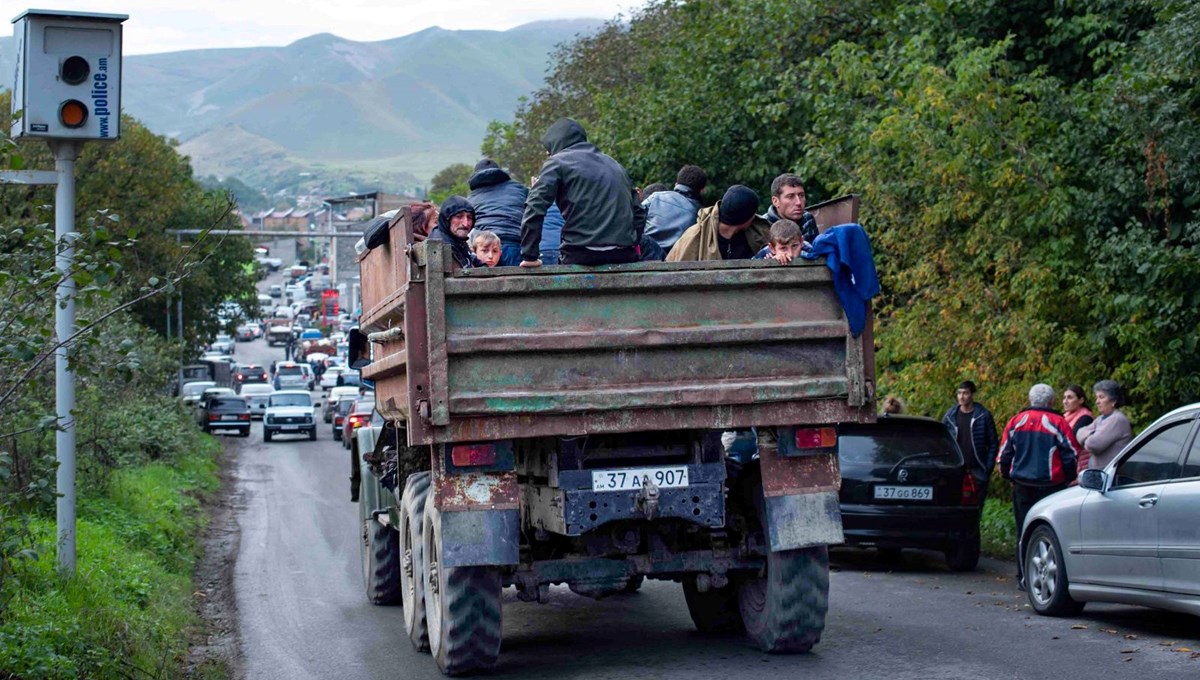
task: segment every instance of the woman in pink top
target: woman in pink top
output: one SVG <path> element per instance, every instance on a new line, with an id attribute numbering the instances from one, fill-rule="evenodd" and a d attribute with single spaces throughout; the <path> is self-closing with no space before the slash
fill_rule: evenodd
<path id="1" fill-rule="evenodd" d="M 1082 386 L 1072 384 L 1065 389 L 1062 397 L 1063 415 L 1072 428 L 1072 432 L 1078 436 L 1080 429 L 1093 422 L 1094 418 L 1091 410 L 1087 407 L 1085 392 Z M 1085 448 L 1078 458 L 1077 468 L 1080 473 L 1087 468 L 1090 455 Z"/>

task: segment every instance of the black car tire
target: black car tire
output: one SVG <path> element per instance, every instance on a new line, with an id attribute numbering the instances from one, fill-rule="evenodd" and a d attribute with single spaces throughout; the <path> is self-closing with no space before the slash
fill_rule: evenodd
<path id="1" fill-rule="evenodd" d="M 1024 570 L 1028 600 L 1037 613 L 1048 616 L 1071 616 L 1080 613 L 1085 604 L 1075 600 L 1069 595 L 1069 582 L 1061 547 L 1054 531 L 1047 525 L 1040 525 L 1033 531 L 1024 551 Z"/>
<path id="2" fill-rule="evenodd" d="M 251 428 L 247 427 L 240 430 L 239 435 L 240 436 L 246 438 L 244 437 L 249 437 L 250 433 L 250 429 Z"/>
<path id="3" fill-rule="evenodd" d="M 419 472 L 408 476 L 401 499 L 399 529 L 401 568 L 401 594 L 405 629 L 414 648 L 424 653 L 430 650 L 424 598 L 423 533 L 424 513 L 431 482 L 429 472 Z"/>
<path id="4" fill-rule="evenodd" d="M 309 431 L 309 437 L 310 441 L 317 441 L 317 429 L 314 425 Z"/>
<path id="5" fill-rule="evenodd" d="M 876 555 L 879 560 L 888 563 L 897 563 L 901 561 L 903 552 L 901 548 L 893 547 L 878 547 L 876 550 Z"/>
<path id="6" fill-rule="evenodd" d="M 690 575 L 683 578 L 683 588 L 688 611 L 698 631 L 704 633 L 741 632 L 744 628 L 738 603 L 737 589 L 733 582 L 721 588 L 710 587 L 706 592 L 700 592 L 696 585 L 696 575 Z"/>
<path id="7" fill-rule="evenodd" d="M 264 427 L 263 434 L 263 440 L 268 443 L 272 441 L 272 434 L 271 430 Z"/>
<path id="8" fill-rule="evenodd" d="M 365 592 L 370 603 L 378 605 L 387 605 L 399 602 L 400 596 L 400 566 L 399 537 L 397 532 L 368 515 L 362 519 L 362 532 L 360 544 Z"/>
<path id="9" fill-rule="evenodd" d="M 944 553 L 948 567 L 954 572 L 968 572 L 976 569 L 980 557 L 981 545 L 981 538 L 979 534 L 975 533 L 947 549 Z"/>
<path id="10" fill-rule="evenodd" d="M 423 520 L 424 596 L 431 653 L 443 674 L 454 676 L 477 672 L 488 672 L 494 668 L 501 647 L 502 616 L 501 597 L 502 585 L 500 568 L 492 566 L 442 567 L 439 559 L 443 552 L 441 513 L 431 504 L 427 503 Z"/>

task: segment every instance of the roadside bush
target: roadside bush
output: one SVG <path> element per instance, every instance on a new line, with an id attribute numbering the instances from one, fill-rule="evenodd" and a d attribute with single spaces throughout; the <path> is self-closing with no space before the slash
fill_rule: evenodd
<path id="1" fill-rule="evenodd" d="M 93 492 L 82 490 L 77 529 L 77 576 L 65 581 L 55 573 L 55 524 L 50 517 L 37 517 L 29 525 L 37 558 L 17 562 L 5 587 L 3 616 L 0 625 L 0 676 L 28 679 L 78 678 L 177 677 L 176 659 L 186 651 L 189 629 L 196 623 L 191 603 L 191 571 L 196 555 L 195 537 L 204 524 L 198 498 L 216 489 L 215 460 L 221 448 L 211 437 L 195 432 L 196 453 L 181 455 L 174 465 L 158 462 L 114 472 L 104 487 Z"/>

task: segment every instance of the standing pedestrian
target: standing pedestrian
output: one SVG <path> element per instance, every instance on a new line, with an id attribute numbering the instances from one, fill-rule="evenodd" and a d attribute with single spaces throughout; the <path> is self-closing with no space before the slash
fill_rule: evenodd
<path id="1" fill-rule="evenodd" d="M 1092 411 L 1087 407 L 1086 392 L 1081 386 L 1073 384 L 1064 389 L 1062 400 L 1063 415 L 1072 429 L 1078 441 L 1081 429 L 1092 423 L 1094 419 Z M 1090 460 L 1090 453 L 1084 448 L 1081 441 L 1081 454 L 1077 462 L 1077 468 L 1080 473 L 1087 468 Z M 1077 478 L 1071 485 L 1078 483 Z"/>
<path id="2" fill-rule="evenodd" d="M 943 423 L 958 443 L 960 449 L 981 488 L 979 496 L 981 506 L 986 496 L 990 475 L 995 466 L 999 445 L 995 422 L 989 410 L 973 399 L 978 389 L 973 381 L 967 380 L 960 383 L 956 391 L 957 404 L 949 409 L 943 416 Z"/>
<path id="3" fill-rule="evenodd" d="M 1076 478 L 1079 447 L 1072 431 L 1064 417 L 1050 407 L 1055 395 L 1050 385 L 1036 384 L 1029 390 L 1029 406 L 1016 414 L 1005 426 L 999 456 L 1000 471 L 1003 477 L 1011 481 L 1016 536 L 1020 537 L 1028 510 L 1040 500 L 1064 488 Z M 1025 590 L 1022 567 L 1018 554 L 1017 573 L 1020 589 Z"/>
<path id="4" fill-rule="evenodd" d="M 1131 426 L 1126 416 L 1119 409 L 1125 402 L 1124 392 L 1119 384 L 1112 380 L 1102 380 L 1094 385 L 1093 389 L 1098 416 L 1093 422 L 1081 428 L 1078 433 L 1078 441 L 1087 451 L 1090 457 L 1088 469 L 1103 469 L 1132 439 Z"/>

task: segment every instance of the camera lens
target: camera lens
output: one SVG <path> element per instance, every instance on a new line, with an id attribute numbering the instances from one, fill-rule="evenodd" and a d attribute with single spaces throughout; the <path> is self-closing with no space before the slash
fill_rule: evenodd
<path id="1" fill-rule="evenodd" d="M 61 77 L 64 82 L 71 85 L 77 85 L 85 81 L 90 73 L 90 66 L 85 58 L 78 56 L 73 56 L 68 58 L 62 63 L 61 70 Z"/>

